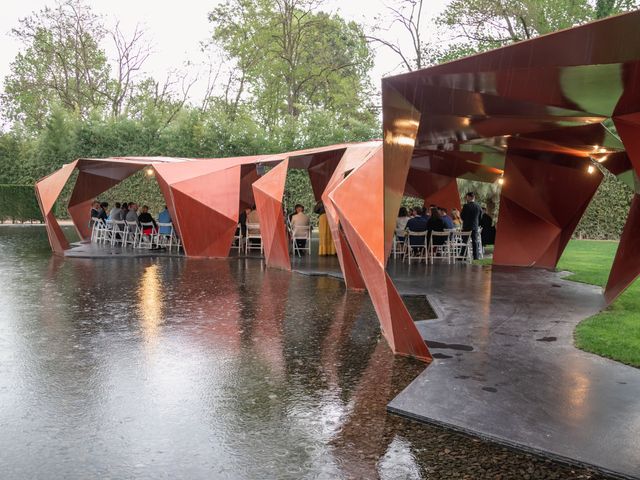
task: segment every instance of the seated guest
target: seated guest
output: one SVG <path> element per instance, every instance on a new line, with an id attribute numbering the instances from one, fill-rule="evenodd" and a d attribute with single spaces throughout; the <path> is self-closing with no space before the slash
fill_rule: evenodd
<path id="1" fill-rule="evenodd" d="M 167 206 L 165 205 L 163 210 L 159 213 L 158 218 L 158 223 L 168 224 L 172 222 Z M 171 227 L 165 226 L 160 226 L 158 232 L 160 234 L 165 235 L 169 235 L 171 232 Z"/>
<path id="2" fill-rule="evenodd" d="M 126 214 L 125 220 L 128 222 L 133 222 L 137 223 L 138 221 L 138 214 L 137 216 L 138 205 L 132 202 L 128 204 L 128 210 Z"/>
<path id="3" fill-rule="evenodd" d="M 427 223 L 427 229 L 429 233 L 428 237 L 431 237 L 431 233 L 435 231 L 438 232 L 443 232 L 445 228 L 445 224 L 442 219 L 440 215 L 437 207 L 431 207 L 431 214 Z M 433 242 L 436 245 L 442 245 L 446 241 L 445 237 L 436 237 Z"/>
<path id="4" fill-rule="evenodd" d="M 418 214 L 420 215 L 427 220 L 429 219 L 429 214 L 430 210 L 432 207 L 427 208 L 425 204 L 422 209 L 420 209 Z"/>
<path id="5" fill-rule="evenodd" d="M 99 218 L 105 222 L 108 218 L 108 212 L 107 214 L 108 208 L 108 202 L 101 202 L 100 205 Z"/>
<path id="6" fill-rule="evenodd" d="M 309 227 L 310 223 L 310 219 L 304 212 L 304 206 L 298 203 L 295 207 L 295 213 L 291 216 L 290 223 L 292 231 L 295 233 L 298 227 Z M 300 238 L 295 240 L 299 248 L 304 248 L 306 245 L 306 238 Z"/>
<path id="7" fill-rule="evenodd" d="M 90 217 L 93 222 L 95 218 L 96 219 L 99 218 L 100 203 L 98 201 L 94 201 L 91 206 Z"/>
<path id="8" fill-rule="evenodd" d="M 404 233 L 408 222 L 411 218 L 408 213 L 407 209 L 405 207 L 401 207 L 399 210 L 398 216 L 396 220 L 396 236 L 398 240 L 403 241 L 404 237 Z"/>
<path id="9" fill-rule="evenodd" d="M 448 229 L 453 230 L 455 227 L 452 219 L 447 213 L 447 209 L 443 207 L 438 207 L 438 210 L 441 218 L 444 223 L 445 227 L 445 229 Z"/>
<path id="10" fill-rule="evenodd" d="M 406 225 L 406 230 L 413 232 L 425 232 L 428 230 L 427 223 L 427 219 L 421 215 L 421 210 L 419 207 L 415 209 L 419 215 L 409 219 Z M 415 237 L 409 236 L 409 242 L 411 246 L 423 246 L 426 240 L 422 237 Z"/>
<path id="11" fill-rule="evenodd" d="M 461 219 L 459 210 L 456 209 L 452 209 L 451 214 L 452 223 L 456 229 L 460 229 L 462 226 L 462 219 Z"/>
<path id="12" fill-rule="evenodd" d="M 157 229 L 157 223 L 149 212 L 149 206 L 143 205 L 141 209 L 141 213 L 138 217 L 138 221 L 140 224 L 145 223 L 153 223 L 153 228 L 151 227 L 145 226 L 142 233 L 145 235 L 151 234 L 154 228 Z"/>
<path id="13" fill-rule="evenodd" d="M 121 220 L 121 204 L 118 202 L 116 202 L 114 208 L 111 209 L 108 219 L 112 221 L 117 221 Z"/>
<path id="14" fill-rule="evenodd" d="M 129 202 L 123 202 L 121 205 L 121 211 L 122 209 L 121 218 L 122 216 L 121 220 L 125 220 L 126 216 L 126 215 L 128 212 Z"/>
<path id="15" fill-rule="evenodd" d="M 240 213 L 239 218 L 240 231 L 243 237 L 246 236 L 246 229 L 247 219 L 249 215 L 251 212 L 251 207 L 245 207 L 245 209 Z M 239 232 L 236 232 L 236 236 L 237 234 Z"/>

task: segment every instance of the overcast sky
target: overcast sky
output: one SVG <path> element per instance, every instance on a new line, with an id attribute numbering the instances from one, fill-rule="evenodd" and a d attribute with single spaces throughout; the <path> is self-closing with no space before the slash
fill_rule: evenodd
<path id="1" fill-rule="evenodd" d="M 207 15 L 219 1 L 215 0 L 181 0 L 177 2 L 161 2 L 157 0 L 90 0 L 95 12 L 104 16 L 109 27 L 118 19 L 126 33 L 132 31 L 138 23 L 144 26 L 154 51 L 146 66 L 146 71 L 157 78 L 164 78 L 167 71 L 174 67 L 181 67 L 186 60 L 198 64 L 203 60 L 199 44 L 210 35 L 211 28 L 207 20 Z M 18 20 L 48 5 L 55 5 L 55 0 L 3 0 L 0 18 L 0 31 L 2 48 L 0 48 L 0 80 L 10 72 L 10 64 L 21 46 L 10 35 L 11 29 L 17 25 Z M 385 12 L 385 6 L 394 0 L 327 0 L 324 10 L 341 13 L 343 17 L 369 26 L 374 23 L 374 17 Z M 376 64 L 371 76 L 377 86 L 381 76 L 392 72 L 398 66 L 398 59 L 385 48 L 376 48 Z M 435 17 L 444 7 L 449 0 L 426 0 L 426 17 Z M 387 32 L 390 39 L 408 43 L 409 39 L 400 35 L 400 30 Z M 195 101 L 204 90 L 204 81 L 197 84 L 193 91 Z"/>

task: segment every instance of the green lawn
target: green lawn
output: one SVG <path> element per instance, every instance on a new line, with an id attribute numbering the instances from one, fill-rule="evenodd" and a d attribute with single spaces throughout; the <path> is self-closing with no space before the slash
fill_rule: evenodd
<path id="1" fill-rule="evenodd" d="M 577 327 L 575 333 L 575 342 L 577 347 L 640 368 L 640 281 L 636 281 L 608 308 L 602 312 L 581 322 Z M 558 269 L 574 272 L 567 278 L 575 281 L 604 286 L 617 248 L 617 242 L 578 240 L 573 240 L 569 244 L 558 265 Z"/>
<path id="2" fill-rule="evenodd" d="M 578 348 L 640 368 L 640 280 L 637 280 L 609 307 L 600 313 L 581 322 L 577 327 L 575 333 L 575 343 Z M 566 270 L 573 273 L 566 279 L 601 286 L 606 284 L 618 243 L 610 241 L 572 240 L 567 247 L 558 265 L 558 270 Z M 484 265 L 491 264 L 491 258 L 473 262 Z"/>

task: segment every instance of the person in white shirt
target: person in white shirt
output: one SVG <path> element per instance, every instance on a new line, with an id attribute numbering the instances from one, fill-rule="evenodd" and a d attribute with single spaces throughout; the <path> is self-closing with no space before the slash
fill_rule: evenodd
<path id="1" fill-rule="evenodd" d="M 291 227 L 291 231 L 300 235 L 300 230 L 304 230 L 298 227 L 309 227 L 310 223 L 309 216 L 304 213 L 304 206 L 298 203 L 295 207 L 295 213 L 291 217 L 290 221 Z M 296 242 L 299 248 L 306 248 L 306 238 L 297 238 Z"/>
<path id="2" fill-rule="evenodd" d="M 404 239 L 407 222 L 412 218 L 408 215 L 408 211 L 405 207 L 401 207 L 396 221 L 396 236 L 399 241 L 403 241 Z"/>

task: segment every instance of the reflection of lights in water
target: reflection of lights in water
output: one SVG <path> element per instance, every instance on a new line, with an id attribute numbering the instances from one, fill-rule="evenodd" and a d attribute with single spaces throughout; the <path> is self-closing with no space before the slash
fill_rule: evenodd
<path id="1" fill-rule="evenodd" d="M 573 387 L 570 392 L 570 401 L 573 408 L 579 408 L 583 406 L 590 383 L 589 379 L 585 376 L 579 373 L 574 372 L 573 383 L 574 383 Z"/>
<path id="2" fill-rule="evenodd" d="M 147 340 L 156 336 L 158 326 L 162 320 L 162 294 L 161 290 L 162 286 L 159 271 L 158 265 L 154 264 L 146 267 L 141 279 L 138 289 L 138 306 L 141 311 L 142 325 L 144 335 Z"/>

